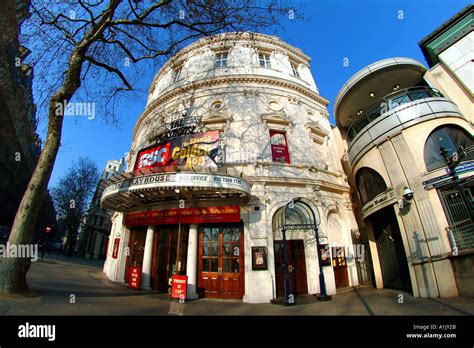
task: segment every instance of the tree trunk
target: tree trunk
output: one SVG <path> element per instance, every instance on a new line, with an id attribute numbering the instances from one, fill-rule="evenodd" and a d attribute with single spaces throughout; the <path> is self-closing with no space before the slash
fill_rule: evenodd
<path id="1" fill-rule="evenodd" d="M 64 113 L 67 104 L 81 85 L 80 75 L 87 51 L 91 44 L 100 38 L 121 0 L 112 0 L 109 6 L 75 47 L 69 59 L 69 63 L 64 82 L 55 95 L 51 98 L 48 113 L 48 128 L 45 145 L 39 159 L 35 169 L 26 189 L 15 217 L 9 239 L 10 245 L 31 244 L 36 222 L 53 168 L 60 144 Z M 31 264 L 31 259 L 17 258 L 6 258 L 3 262 L 0 274 L 0 292 L 16 293 L 28 290 L 26 276 Z M 58 109 L 60 103 L 63 107 Z"/>
<path id="2" fill-rule="evenodd" d="M 32 176 L 29 182 L 18 209 L 10 235 L 9 240 L 10 245 L 31 244 L 32 242 L 37 218 L 39 214 L 54 164 L 59 147 L 62 125 L 62 118 L 55 115 L 50 119 L 45 145 Z M 2 265 L 2 271 L 0 277 L 0 291 L 12 293 L 16 292 L 20 292 L 28 290 L 26 276 L 31 264 L 31 259 L 27 258 L 5 258 Z M 50 105 L 50 117 L 51 113 L 52 104 Z"/>

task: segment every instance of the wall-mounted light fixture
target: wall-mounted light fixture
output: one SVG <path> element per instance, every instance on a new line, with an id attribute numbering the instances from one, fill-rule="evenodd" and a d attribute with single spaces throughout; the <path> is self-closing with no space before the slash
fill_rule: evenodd
<path id="1" fill-rule="evenodd" d="M 405 186 L 403 192 L 402 198 L 398 201 L 399 207 L 402 210 L 409 207 L 411 205 L 410 201 L 413 200 L 414 196 L 414 191 L 410 188 L 407 186 Z"/>

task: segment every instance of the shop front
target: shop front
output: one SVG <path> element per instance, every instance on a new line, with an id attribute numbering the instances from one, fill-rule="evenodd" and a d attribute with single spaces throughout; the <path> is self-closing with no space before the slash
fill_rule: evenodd
<path id="1" fill-rule="evenodd" d="M 243 226 L 240 219 L 240 206 L 216 206 L 212 207 L 155 210 L 125 214 L 124 225 L 129 230 L 128 251 L 123 282 L 129 283 L 130 271 L 131 267 L 141 267 L 145 276 L 147 272 L 146 249 L 151 259 L 149 270 L 149 284 L 144 280 L 141 287 L 145 289 L 150 288 L 155 291 L 169 292 L 173 275 L 185 275 L 189 276 L 190 296 L 196 294 L 202 297 L 242 299 L 244 290 Z M 148 236 L 148 231 L 152 231 L 152 236 Z"/>

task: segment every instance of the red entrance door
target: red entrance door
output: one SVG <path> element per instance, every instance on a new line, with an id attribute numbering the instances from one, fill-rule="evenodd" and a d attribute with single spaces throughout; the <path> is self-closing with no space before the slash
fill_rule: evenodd
<path id="1" fill-rule="evenodd" d="M 308 292 L 304 248 L 304 244 L 303 240 L 287 240 L 287 246 L 288 268 L 291 289 L 291 293 L 295 295 L 307 294 Z M 284 264 L 283 241 L 274 241 L 274 248 L 277 291 L 277 297 L 285 297 L 284 272 Z"/>
<path id="2" fill-rule="evenodd" d="M 346 261 L 344 247 L 333 247 L 333 265 L 335 281 L 336 288 L 343 288 L 349 286 L 348 274 Z"/>
<path id="3" fill-rule="evenodd" d="M 129 254 L 126 259 L 126 266 L 124 279 L 127 284 L 129 281 L 129 274 L 130 266 L 138 266 L 141 268 L 143 261 L 144 248 L 145 244 L 146 234 L 146 228 L 135 228 L 131 230 L 129 240 L 128 246 L 129 250 Z"/>
<path id="4" fill-rule="evenodd" d="M 186 274 L 186 264 L 188 237 L 188 225 L 181 225 L 181 233 L 179 233 L 179 227 L 176 225 L 171 225 L 169 226 L 157 226 L 154 236 L 154 244 L 152 268 L 152 277 L 151 281 L 153 290 L 168 292 L 168 283 L 173 274 Z M 180 249 L 180 253 L 177 252 L 178 248 L 178 244 Z M 180 239 L 179 244 L 177 239 L 180 238 Z"/>
<path id="5" fill-rule="evenodd" d="M 198 277 L 198 291 L 201 296 L 210 298 L 239 299 L 243 298 L 244 286 L 244 265 L 243 234 L 241 225 L 217 225 L 215 226 L 205 226 L 200 228 L 199 235 L 199 254 Z"/>

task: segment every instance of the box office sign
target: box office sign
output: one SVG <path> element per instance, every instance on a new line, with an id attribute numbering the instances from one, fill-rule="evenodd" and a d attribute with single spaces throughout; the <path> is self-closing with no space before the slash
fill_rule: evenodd
<path id="1" fill-rule="evenodd" d="M 178 166 L 189 167 L 196 166 L 217 167 L 219 161 L 219 150 L 218 145 L 219 135 L 219 131 L 209 131 L 198 133 L 174 137 L 151 147 L 139 151 L 134 169 L 135 172 L 141 169 L 148 169 L 158 167 L 167 167 Z"/>
<path id="2" fill-rule="evenodd" d="M 221 206 L 219 207 L 211 207 L 191 208 L 177 209 L 157 210 L 132 213 L 126 214 L 124 222 L 125 226 L 138 226 L 159 224 L 163 225 L 180 223 L 185 224 L 219 222 L 240 222 L 240 206 Z"/>
<path id="3" fill-rule="evenodd" d="M 168 189 L 180 187 L 192 187 L 209 188 L 223 190 L 231 189 L 232 190 L 237 190 L 241 192 L 250 193 L 251 185 L 245 179 L 226 175 L 215 174 L 195 173 L 171 173 L 167 174 L 158 174 L 135 177 L 108 186 L 103 192 L 101 200 L 103 202 L 108 196 L 112 196 L 124 192 L 145 189 L 149 188 L 154 189 L 160 189 L 158 188 Z"/>

